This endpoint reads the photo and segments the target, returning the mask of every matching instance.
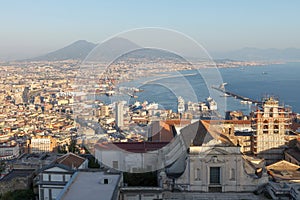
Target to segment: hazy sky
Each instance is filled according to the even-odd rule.
[[[0,0],[0,59],[31,56],[42,54],[67,45],[77,40],[82,39],[97,43],[119,32],[133,28],[148,27],[164,27],[182,32],[192,37],[210,51],[227,51],[247,47],[270,48],[284,48],[293,47],[300,48],[300,0],[294,0],[214,0],[184,0],[180,1],[172,0],[154,0],[150,1],[132,0],[115,1],[63,0]]]

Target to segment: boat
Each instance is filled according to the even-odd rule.
[[[209,97],[206,99],[206,103],[209,109],[212,110],[217,110],[217,104],[215,100],[213,98]]]
[[[104,94],[106,94],[106,96],[111,96],[116,93],[114,92],[116,91],[108,91]]]
[[[137,98],[139,97],[133,94],[128,93],[128,95],[132,98]]]
[[[143,92],[145,90],[138,88],[132,88],[134,92]]]
[[[178,98],[178,113],[183,113],[185,110],[185,104],[184,100],[180,95]]]
[[[218,87],[221,89],[225,89],[225,85],[227,85],[227,83],[225,82],[223,83]]]
[[[158,103],[153,102],[153,103],[148,104],[146,107],[147,110],[152,109],[153,110],[157,110],[158,108]]]
[[[222,97],[229,97],[232,96],[226,93],[223,94],[219,96]]]

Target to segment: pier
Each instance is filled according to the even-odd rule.
[[[246,97],[243,96],[229,91],[226,91],[224,87],[218,87],[212,86],[212,88],[227,95],[231,96],[237,99],[239,99],[244,101],[253,102],[251,103],[255,104],[259,106],[263,104],[261,103],[263,102],[259,101]]]

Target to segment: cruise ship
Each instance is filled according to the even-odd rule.
[[[217,110],[217,104],[215,100],[213,98],[209,97],[206,99],[206,101],[207,105],[210,111],[211,110],[212,111]]]
[[[185,104],[184,100],[180,95],[178,98],[178,113],[183,113],[185,110]]]

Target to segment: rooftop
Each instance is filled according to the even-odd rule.
[[[299,182],[300,180],[300,166],[294,164],[284,160],[282,160],[266,167],[267,170],[269,175],[270,175],[277,181],[290,181],[295,182],[293,181]]]
[[[72,153],[67,153],[69,154],[66,154],[60,157],[55,160],[55,163],[62,164],[69,167],[73,169],[75,168],[79,168],[83,163],[86,159],[77,155]]]
[[[116,199],[116,193],[118,189],[118,185],[120,181],[120,174],[107,174],[104,172],[80,172],[82,171],[76,173],[60,194],[57,199],[64,200],[76,200],[87,199],[91,200],[106,199]]]
[[[14,169],[10,172],[0,180],[1,182],[4,181],[10,181],[15,178],[26,177],[31,176],[35,170],[36,169]]]
[[[197,132],[195,137],[193,140],[193,145],[196,146],[202,146],[202,145],[207,143],[212,140],[216,140],[223,144],[224,145],[234,146],[233,144],[227,136],[223,134],[223,125],[218,123],[219,120],[200,120],[197,128]]]
[[[299,163],[300,161],[300,150],[296,148],[290,148],[286,150],[285,153],[289,154],[291,156],[297,160]]]
[[[150,151],[154,151],[160,149],[168,144],[170,142],[116,142],[112,143],[105,142],[94,145],[96,148],[102,150],[123,150],[132,152],[137,153],[144,153]]]

